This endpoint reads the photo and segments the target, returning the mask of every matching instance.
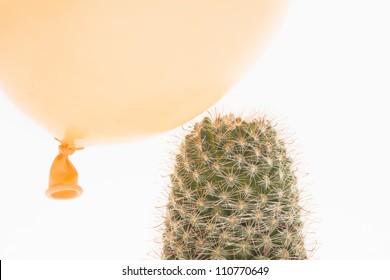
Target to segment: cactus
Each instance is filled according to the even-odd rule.
[[[199,123],[195,124],[193,129],[185,138],[176,157],[174,172],[170,176],[171,182],[166,210],[162,240],[163,244],[162,259],[197,259],[201,260],[214,259],[308,259],[305,248],[298,188],[292,160],[287,154],[284,141],[280,139],[274,125],[264,117],[246,121],[232,115],[212,117],[206,117]]]

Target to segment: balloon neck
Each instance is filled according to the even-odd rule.
[[[56,138],[54,138],[62,144],[59,147],[59,153],[54,160],[50,170],[49,186],[45,193],[49,198],[56,199],[71,199],[79,197],[82,193],[82,188],[78,184],[78,172],[69,159],[68,156],[73,155],[75,151],[83,149],[82,147],[77,147],[70,143],[66,143]]]
[[[54,139],[58,141],[62,144],[59,147],[59,154],[61,154],[65,156],[73,155],[75,152],[75,151],[84,149],[84,147],[76,147],[74,144],[70,143],[66,143],[57,138]]]

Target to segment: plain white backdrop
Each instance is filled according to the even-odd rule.
[[[383,0],[330,0],[324,1],[298,0],[292,2],[288,12],[272,42],[249,74],[215,106],[225,112],[263,112],[273,117],[293,135],[301,172],[306,175],[300,182],[311,199],[310,209],[318,222],[313,227],[319,245],[313,259],[389,259],[390,243],[390,178],[390,138],[389,126],[390,116],[390,2]],[[130,143],[91,147],[75,154],[71,159],[80,174],[80,184],[84,189],[83,197],[69,201],[55,201],[44,197],[49,169],[59,146],[46,131],[34,123],[16,108],[4,94],[0,94],[0,259],[152,259],[159,246],[154,241],[161,234],[156,228],[162,221],[157,207],[164,204],[164,191],[167,181],[162,175],[169,173],[170,153],[175,148],[171,143],[182,129]]]

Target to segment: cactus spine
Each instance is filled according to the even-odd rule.
[[[298,204],[299,196],[292,161],[287,154],[284,142],[277,137],[277,132],[271,122],[264,118],[247,121],[229,114],[228,116],[218,116],[212,119],[205,117],[201,122],[196,124],[180,146],[180,152],[176,156],[176,162],[171,179],[171,183],[164,224],[162,259],[307,259],[302,231],[301,208]]]

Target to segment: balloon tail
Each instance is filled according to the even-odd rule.
[[[56,199],[71,199],[79,197],[83,193],[82,188],[78,184],[78,173],[76,169],[71,162],[68,157],[73,154],[75,151],[83,149],[82,147],[76,147],[71,144],[65,143],[57,138],[54,138],[62,144],[59,147],[59,153],[54,160],[50,170],[49,186],[45,193],[49,198]]]

